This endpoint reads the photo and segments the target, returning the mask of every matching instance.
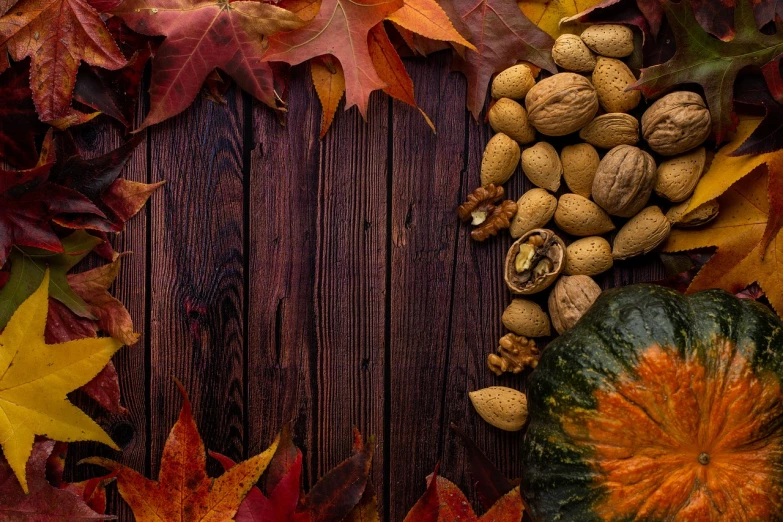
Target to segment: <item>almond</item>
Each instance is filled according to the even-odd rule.
[[[570,145],[563,148],[560,155],[563,168],[563,174],[566,184],[571,191],[586,198],[591,197],[592,185],[600,160],[599,156],[595,148],[591,145],[587,143],[578,143],[580,144]]]
[[[513,333],[527,337],[545,337],[550,335],[551,331],[549,318],[539,305],[531,301],[517,298],[513,300],[505,310],[502,316],[502,322],[505,327]]]
[[[639,140],[639,124],[638,120],[629,114],[621,113],[609,113],[598,116],[594,119],[579,132],[579,137],[585,141],[599,148],[610,149],[619,145],[635,145]]]
[[[535,138],[535,128],[528,122],[527,112],[523,106],[510,98],[500,98],[492,107],[488,113],[488,119],[492,129],[496,132],[503,133],[518,142],[524,144],[533,142]]]
[[[526,192],[517,202],[517,212],[512,221],[510,227],[510,233],[513,238],[518,238],[530,231],[534,229],[542,228],[551,220],[557,206],[557,198],[542,188],[535,188]]]
[[[604,272],[610,269],[613,265],[613,260],[611,247],[608,241],[602,237],[598,236],[592,236],[576,240],[567,247],[565,273],[571,275],[582,275],[593,276]]]
[[[670,223],[659,207],[653,206],[644,209],[626,223],[618,232],[615,238],[613,248],[613,257],[620,260],[649,253],[668,238],[671,228]]]
[[[524,98],[528,92],[535,84],[535,78],[531,70],[527,65],[520,64],[511,67],[498,74],[493,80],[491,89],[492,97],[496,99],[505,98],[509,98],[519,100]]]
[[[557,226],[566,233],[576,236],[585,236],[600,235],[616,229],[607,213],[596,204],[588,199],[576,194],[563,194],[560,198],[554,216],[554,220]]]
[[[719,203],[717,199],[710,200],[704,203],[693,210],[685,214],[685,210],[690,206],[690,198],[684,202],[669,209],[665,216],[675,228],[688,228],[697,227],[706,224],[717,216],[719,212]]]
[[[547,142],[538,142],[535,145],[524,150],[521,155],[521,162],[522,170],[531,182],[537,186],[548,190],[554,192],[558,190],[560,186],[560,182],[563,172],[563,168],[556,150],[552,145]]]
[[[614,58],[598,57],[596,66],[593,72],[592,79],[600,104],[607,113],[622,113],[629,112],[637,106],[641,99],[641,91],[633,90],[627,91],[625,90],[637,80],[625,63]]]
[[[501,185],[507,181],[513,173],[520,159],[520,148],[516,141],[501,132],[493,136],[489,141],[483,153],[480,175],[482,186],[486,186],[490,184]]]
[[[554,62],[560,67],[569,71],[582,72],[586,73],[592,71],[596,64],[596,58],[579,36],[571,34],[563,34],[556,39],[551,52]]]
[[[589,27],[582,32],[581,38],[590,49],[601,56],[619,58],[630,56],[633,52],[634,48],[633,33],[631,29],[625,26],[619,25],[607,24],[605,25],[596,25]]]
[[[469,393],[469,397],[478,414],[488,423],[497,428],[507,431],[518,431],[522,429],[528,417],[527,399],[524,393],[517,390],[505,387],[496,386],[474,391]]]
[[[691,152],[665,161],[658,166],[656,183],[654,189],[657,194],[673,202],[680,202],[690,198],[702,174],[706,161],[706,151],[703,146]]]
[[[573,327],[600,295],[602,291],[598,284],[591,277],[584,275],[577,275],[573,276],[563,276],[557,281],[548,298],[548,307],[552,323],[556,331],[560,334]]]

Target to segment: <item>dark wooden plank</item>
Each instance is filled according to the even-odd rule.
[[[367,122],[363,121],[357,110],[339,111],[332,127],[320,146],[317,217],[317,244],[315,250],[303,255],[315,255],[316,275],[314,292],[317,351],[314,355],[317,389],[314,416],[314,437],[310,483],[351,455],[352,427],[356,426],[365,436],[375,435],[380,438],[384,432],[384,396],[385,354],[384,335],[387,267],[387,206],[389,107],[386,96],[377,91],[371,99]],[[382,484],[383,450],[375,454],[373,475],[375,484]]]
[[[146,310],[147,236],[146,232],[147,210],[142,210],[136,217],[127,223],[125,231],[113,237],[112,242],[116,251],[123,253],[128,252],[133,254],[126,256],[112,292],[127,308],[134,322],[135,330],[143,335],[136,344],[122,349],[113,359],[119,378],[123,404],[128,410],[127,415],[111,415],[80,393],[73,398],[78,405],[96,419],[118,445],[123,449],[122,453],[117,453],[101,445],[90,443],[73,443],[70,448],[68,473],[74,480],[80,480],[94,475],[100,469],[74,465],[82,458],[99,454],[111,457],[141,472],[145,472],[147,449],[146,419],[147,415],[145,353],[149,343],[143,334],[147,320]],[[75,128],[74,136],[84,157],[93,157],[110,151],[124,142],[123,131],[118,125],[106,118],[102,118],[92,124]],[[142,142],[135,150],[121,175],[125,179],[140,182],[148,182],[146,142]],[[108,497],[109,503],[108,512],[115,514],[122,520],[130,520],[132,516],[129,507],[120,500],[116,488],[110,488]]]
[[[161,195],[153,201],[150,228],[151,262],[149,276],[151,280],[150,428],[149,447],[152,477],[157,476],[163,445],[180,410],[182,401],[172,378],[178,378],[189,392],[197,424],[207,448],[221,452],[236,460],[243,457],[244,418],[243,245],[243,104],[241,95],[233,88],[227,95],[228,105],[218,105],[200,97],[182,114],[151,129],[151,181],[167,180]],[[215,462],[210,463],[213,474],[219,469]]]
[[[391,259],[390,360],[389,481],[386,488],[390,493],[388,520],[400,521],[426,488],[425,478],[433,469],[439,458],[447,364],[452,350],[450,343],[450,307],[460,308],[466,304],[452,300],[458,222],[455,211],[463,192],[461,183],[465,175],[466,118],[464,78],[449,72],[447,54],[439,53],[424,61],[406,61],[406,67],[412,76],[422,108],[434,119],[439,134],[433,135],[416,110],[400,104],[394,105],[393,150]]]
[[[248,449],[251,455],[263,450],[286,422],[293,422],[295,441],[304,453],[307,473],[315,450],[312,446],[315,385],[315,356],[317,352],[314,317],[315,255],[317,244],[316,220],[320,142],[318,138],[320,112],[307,67],[292,68],[288,124],[284,128],[269,108],[257,103],[253,109],[251,165],[249,176],[248,264],[249,293],[246,307],[248,336]]]

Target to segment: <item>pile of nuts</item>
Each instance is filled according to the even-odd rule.
[[[481,184],[458,210],[459,217],[474,224],[473,240],[482,241],[508,227],[515,242],[506,255],[504,277],[509,290],[516,295],[532,295],[553,286],[548,299],[548,314],[539,304],[524,298],[514,298],[501,317],[504,325],[511,333],[502,338],[496,354],[488,355],[488,368],[498,375],[536,367],[539,352],[532,338],[551,336],[552,325],[559,335],[574,325],[602,292],[592,277],[609,270],[615,262],[649,253],[666,240],[672,227],[698,227],[716,217],[719,207],[713,200],[684,215],[690,199],[709,159],[702,144],[711,133],[711,116],[700,94],[684,91],[670,92],[641,111],[641,92],[628,89],[637,79],[623,60],[634,52],[633,31],[623,25],[597,25],[586,28],[581,35],[565,34],[557,39],[552,50],[553,59],[562,71],[536,82],[536,71],[526,64],[518,64],[498,74],[492,84],[493,103],[487,117],[495,133],[486,146],[481,163]],[[516,201],[506,200],[502,185],[512,177],[518,164],[534,187]],[[569,236],[564,240],[545,226],[553,220],[558,229]],[[658,204],[649,204],[653,196],[670,208],[665,213]],[[611,244],[605,236],[618,229]]]

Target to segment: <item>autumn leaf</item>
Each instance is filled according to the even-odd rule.
[[[319,136],[323,138],[332,124],[338,106],[345,92],[345,77],[342,67],[339,62],[329,55],[312,58],[310,65],[312,81],[322,107],[321,123]]]
[[[762,252],[766,251],[766,247],[778,232],[783,222],[783,167],[783,150],[762,154],[734,156],[734,151],[743,144],[763,122],[757,118],[743,118],[733,139],[716,154],[707,172],[703,175],[695,189],[686,213],[726,192],[734,183],[751,173],[758,167],[765,166],[764,170],[769,173],[769,200],[771,204],[768,224],[763,237]]]
[[[0,519],[7,521],[56,522],[67,522],[93,520],[106,520],[106,516],[92,509],[85,501],[83,497],[70,488],[62,489],[51,485],[46,479],[45,473],[47,461],[55,445],[54,441],[46,440],[34,443],[29,460],[26,463],[26,475],[29,487],[27,491],[23,490],[8,462],[0,455]]]
[[[737,81],[735,89],[735,103],[752,107],[763,108],[765,112],[764,118],[748,137],[729,155],[738,156],[752,154],[762,154],[783,149],[783,105],[774,100],[762,78],[757,75],[743,74]]]
[[[57,254],[46,250],[27,248],[16,248],[10,256],[11,266],[9,279],[0,291],[0,330],[5,328],[15,310],[38,289],[48,272],[49,276],[49,296],[63,303],[77,316],[93,320],[97,317],[91,312],[88,304],[74,291],[66,277],[67,272],[83,259],[102,241],[82,230],[62,239],[63,253]]]
[[[366,117],[368,101],[372,91],[386,88],[386,83],[380,78],[374,67],[367,40],[370,30],[403,5],[403,0],[324,0],[316,17],[304,27],[287,33],[279,33],[269,37],[270,46],[262,59],[272,62],[283,62],[294,65],[322,55],[333,55],[340,63],[345,77],[346,109],[357,106],[362,116]]]
[[[206,452],[191,412],[191,405],[183,386],[177,382],[183,397],[183,406],[178,419],[171,431],[163,451],[158,482],[147,479],[134,470],[112,460],[96,457],[86,459],[82,462],[100,465],[116,473],[119,493],[132,509],[137,522],[165,521],[170,522],[225,522],[233,519],[242,501],[265,470],[277,448],[278,440],[274,441],[267,450],[235,466],[216,479],[209,478],[206,473]]]
[[[524,510],[522,499],[518,487],[503,495],[487,512],[484,516],[478,517],[474,512],[465,496],[453,482],[439,476],[437,466],[435,472],[427,478],[428,482],[427,490],[406,516],[404,522],[521,522]]]
[[[372,483],[368,482],[361,499],[357,505],[346,517],[342,522],[380,522],[380,518],[377,501],[377,497]]]
[[[667,252],[675,252],[708,247],[717,247],[716,252],[694,278],[687,290],[693,292],[709,288],[721,288],[734,294],[757,282],[780,317],[783,314],[783,239],[779,231],[771,240],[767,248],[763,248],[762,240],[770,218],[770,202],[768,198],[769,177],[764,169],[758,169],[729,188],[720,198],[721,211],[717,218],[704,228],[684,230],[674,229],[663,248]]]
[[[723,141],[736,124],[732,105],[734,82],[740,70],[748,66],[762,67],[783,52],[783,31],[772,35],[763,34],[757,29],[752,7],[748,1],[740,1],[734,10],[735,20],[735,36],[729,41],[722,41],[712,36],[700,26],[688,2],[674,3],[666,0],[663,5],[667,19],[673,31],[677,49],[673,58],[663,64],[643,69],[640,78],[634,85],[648,97],[655,97],[674,87],[683,84],[698,84],[703,88],[712,119],[717,142]]]
[[[644,34],[657,38],[664,15],[660,0],[605,0],[599,3],[563,20],[563,23],[603,24],[610,23],[632,25],[637,26]]]
[[[488,509],[514,488],[510,481],[506,478],[478,447],[472,439],[460,428],[452,424],[451,429],[457,433],[466,449],[470,463],[470,471],[477,494],[484,507]]]
[[[104,213],[88,199],[76,191],[54,184],[47,179],[54,164],[53,142],[50,132],[44,140],[38,165],[30,169],[21,171],[5,171],[0,168],[0,267],[4,266],[13,245],[45,249],[54,252],[63,252],[63,248],[58,237],[51,228],[50,221],[59,215],[66,214],[82,215],[87,214],[105,218]]]
[[[210,73],[216,68],[220,68],[236,81],[240,87],[271,107],[276,107],[272,70],[260,60],[265,50],[265,37],[281,30],[290,30],[301,26],[303,22],[292,13],[273,5],[256,1],[240,0],[229,3],[225,0],[127,0],[111,13],[121,18],[134,31],[151,36],[167,36],[154,57],[150,91],[150,110],[139,130],[180,113],[192,103]]]
[[[119,449],[102,429],[91,419],[68,401],[66,394],[86,384],[108,363],[112,355],[122,347],[121,343],[111,338],[84,339],[53,345],[45,344],[44,334],[47,312],[49,275],[47,271],[39,288],[16,311],[0,336],[0,427],[0,445],[9,464],[25,492],[29,492],[24,470],[36,435],[43,435],[61,441],[94,440]]]
[[[36,109],[42,121],[56,120],[66,115],[70,106],[79,64],[83,61],[91,65],[113,70],[122,68],[127,62],[106,28],[99,12],[86,0],[21,0],[15,5],[14,9],[0,18],[0,72],[9,66],[7,52],[15,60],[20,61],[27,57],[31,58],[30,84]]]
[[[106,486],[114,481],[114,477],[110,475],[92,478],[84,481],[71,483],[64,481],[63,476],[68,447],[68,443],[51,441],[55,444],[45,464],[45,477],[51,486],[71,493],[82,499],[91,509],[98,513],[105,514],[107,506]],[[36,446],[41,443],[37,441]]]
[[[564,18],[569,18],[594,6],[600,2],[600,0],[564,0],[550,1],[520,0],[518,5],[523,14],[541,29],[553,38],[557,38],[560,34],[574,32],[566,25],[561,27],[561,20]]]
[[[522,14],[514,0],[454,0],[453,4],[456,14],[471,33],[469,40],[476,46],[477,52],[467,52],[462,56],[455,54],[454,69],[463,73],[468,81],[467,107],[477,121],[483,108],[490,80],[493,75],[521,61],[526,61],[554,73],[557,69],[551,57],[552,38],[540,29]]]
[[[29,61],[17,62],[0,77],[0,158],[16,167],[29,168],[35,165],[38,159],[38,155],[36,147],[36,136],[45,134],[46,129],[45,124],[41,123],[36,114],[29,85]]]
[[[404,0],[403,6],[389,15],[388,20],[412,32],[433,40],[452,42],[475,51],[476,47],[464,38],[455,28],[450,18],[436,0]]]

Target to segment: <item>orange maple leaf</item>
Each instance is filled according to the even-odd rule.
[[[264,452],[236,465],[215,480],[206,475],[206,452],[191,413],[191,405],[182,384],[177,383],[183,396],[183,406],[178,420],[172,429],[164,448],[158,481],[149,480],[130,468],[111,460],[97,457],[85,459],[85,463],[97,464],[113,471],[116,475],[119,492],[132,509],[137,522],[148,522],[164,520],[168,522],[226,522],[233,519],[241,503],[266,468],[277,449],[279,438]]]

